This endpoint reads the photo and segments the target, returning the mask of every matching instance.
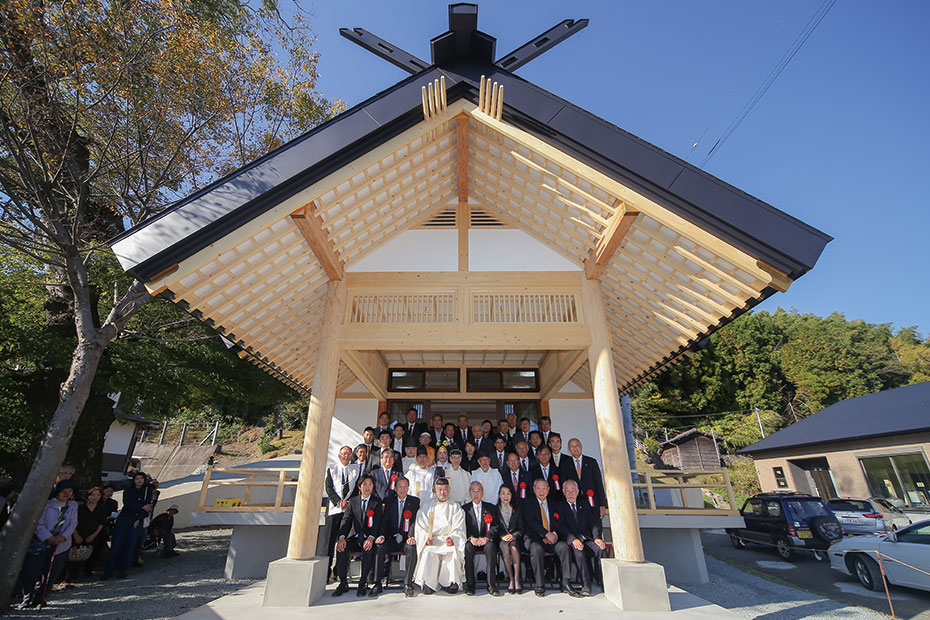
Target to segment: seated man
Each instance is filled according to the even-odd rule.
[[[535,594],[540,597],[545,596],[544,572],[544,552],[554,553],[561,563],[561,591],[575,598],[583,596],[570,586],[570,548],[566,542],[560,540],[557,533],[558,511],[548,504],[549,484],[544,480],[537,480],[533,485],[534,498],[526,500],[521,506],[521,513],[523,518],[525,543],[529,550],[531,564],[535,577]]]
[[[382,512],[380,499],[373,494],[374,482],[370,475],[362,475],[359,485],[360,494],[351,498],[341,521],[339,538],[336,545],[337,556],[336,560],[337,574],[340,583],[331,595],[340,596],[349,590],[347,577],[349,560],[349,553],[362,551],[362,570],[357,595],[364,597],[367,593],[366,582],[375,561],[375,540],[380,533]]]
[[[606,545],[602,538],[601,520],[587,502],[578,501],[579,490],[577,482],[568,479],[563,486],[565,499],[555,508],[559,515],[557,527],[559,538],[571,546],[575,562],[582,576],[582,593],[588,596],[592,595],[592,577],[587,556],[594,557],[597,568],[601,558],[606,556]]]
[[[160,514],[153,519],[149,527],[149,535],[155,537],[160,537],[163,542],[163,557],[170,557],[177,556],[178,552],[175,550],[176,542],[176,538],[173,531],[174,519],[174,515],[178,514],[179,508],[177,504],[172,504],[166,512]]]
[[[465,574],[466,578],[465,591],[466,595],[474,595],[476,586],[475,556],[478,549],[483,549],[487,565],[487,584],[489,593],[494,596],[501,596],[496,583],[497,561],[497,547],[496,540],[499,533],[499,523],[496,517],[496,508],[494,504],[482,501],[484,492],[480,482],[471,482],[469,489],[471,501],[462,505],[465,515],[465,521],[467,540],[465,544]]]
[[[377,547],[375,584],[368,596],[374,597],[381,593],[387,554],[403,550],[405,559],[404,575],[405,597],[416,596],[413,587],[413,577],[417,559],[416,541],[414,537],[414,528],[420,505],[419,499],[408,494],[409,482],[405,477],[398,477],[394,483],[396,496],[390,497],[384,501],[380,535],[374,540]]]
[[[460,505],[449,501],[449,485],[447,479],[438,479],[435,484],[435,498],[423,504],[416,518],[415,536],[418,552],[418,557],[413,579],[421,587],[424,594],[433,594],[439,588],[448,593],[455,594],[463,580],[463,558],[466,535],[465,528],[465,515]]]

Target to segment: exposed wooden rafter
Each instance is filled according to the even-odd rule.
[[[470,222],[470,208],[468,202],[468,136],[469,116],[463,112],[456,116],[457,173],[458,203],[456,211],[456,224],[458,231],[458,271],[468,271],[468,242]]]
[[[547,400],[555,396],[587,360],[587,351],[583,349],[574,351],[551,351],[542,362],[539,369],[540,399]]]
[[[342,360],[355,376],[376,399],[387,400],[387,374],[388,370],[383,358],[377,351],[361,351],[343,350],[341,354]]]
[[[616,210],[608,222],[595,248],[591,250],[584,262],[585,274],[588,279],[597,279],[608,265],[639,214],[637,211],[631,209],[624,203],[617,201]]]
[[[306,241],[325,272],[331,280],[342,280],[344,276],[344,264],[324,231],[324,225],[322,219],[315,213],[315,203],[311,202],[289,215]]]

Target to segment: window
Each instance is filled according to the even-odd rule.
[[[780,518],[782,515],[781,507],[778,501],[767,501],[766,506],[767,510],[770,517]]]
[[[774,467],[773,470],[776,482],[778,488],[783,489],[788,488],[788,485],[784,471],[782,467]]]
[[[761,500],[751,499],[746,502],[742,511],[745,516],[763,516],[764,514],[763,505]]]
[[[534,392],[539,390],[538,370],[534,369],[467,369],[467,391],[472,392]]]
[[[930,545],[930,525],[919,525],[919,526],[907,529],[901,532],[895,537],[898,542],[914,543],[919,544]]]
[[[885,498],[889,503],[898,507],[911,506],[930,507],[930,469],[922,453],[859,458],[874,497]]]
[[[869,513],[875,512],[869,501],[865,500],[854,500],[832,499],[827,502],[830,509],[836,511],[850,512]]]
[[[786,502],[788,512],[792,520],[800,521],[808,518],[820,516],[829,516],[824,504],[820,501],[814,500],[791,500]]]
[[[459,392],[459,369],[391,369],[389,375],[388,390],[395,392],[416,392]]]

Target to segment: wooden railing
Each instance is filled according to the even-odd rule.
[[[473,293],[471,302],[473,323],[579,323],[579,310],[575,294],[570,293],[518,293],[514,294],[500,293]]]
[[[293,510],[293,503],[284,501],[285,487],[297,487],[298,467],[280,468],[221,468],[210,465],[206,470],[197,508],[198,512],[289,512]],[[209,489],[224,488],[238,488],[236,493],[208,501]],[[257,498],[261,501],[253,501],[253,491],[258,490],[261,495],[265,489],[274,489],[273,501],[270,496]],[[213,475],[217,473],[235,474],[239,479],[214,480]]]
[[[724,469],[712,470],[633,470],[633,485],[637,503],[637,512],[641,514],[723,515],[739,515],[728,471]],[[711,491],[711,497],[726,495],[727,506],[706,505],[715,501],[705,498],[704,490]]]
[[[633,484],[638,514],[723,515],[739,515],[727,469],[713,470],[633,470]],[[206,471],[197,508],[197,512],[289,512],[293,510],[293,502],[284,502],[285,488],[297,486],[298,468],[221,468],[210,466]],[[708,506],[703,491],[708,490],[719,496],[726,496],[727,506]],[[267,489],[274,489],[273,501],[253,501],[253,495]],[[224,493],[224,497],[208,499],[209,490],[219,488],[237,489],[236,493]],[[217,480],[212,478],[216,472],[237,475],[237,479]],[[271,495],[259,499],[272,500]]]

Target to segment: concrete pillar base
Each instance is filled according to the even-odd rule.
[[[661,565],[649,562],[638,563],[614,559],[601,559],[606,598],[623,611],[671,611],[664,569]]]
[[[328,564],[328,557],[315,557],[304,560],[283,558],[270,563],[268,567],[263,606],[272,607],[307,607],[316,602],[324,593],[326,584]]]

